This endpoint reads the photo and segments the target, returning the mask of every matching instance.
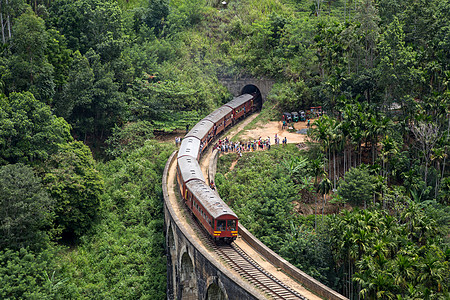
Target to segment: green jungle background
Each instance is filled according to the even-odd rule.
[[[216,180],[221,196],[232,206],[245,226],[271,248],[309,274],[351,299],[449,299],[450,178],[448,165],[450,118],[450,0],[230,0],[226,6],[215,0],[0,0],[0,299],[166,299],[166,260],[164,247],[161,175],[168,157],[175,148],[173,138],[233,97],[219,82],[218,78],[248,76],[271,78],[276,81],[263,109],[260,120],[279,119],[283,111],[297,111],[320,105],[328,113],[313,123],[306,148],[300,152],[295,145],[278,146],[266,152],[247,153],[231,168],[235,155],[222,155]]]

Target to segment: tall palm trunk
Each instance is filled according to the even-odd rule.
[[[6,43],[5,36],[4,26],[3,17],[3,13],[1,11],[1,0],[0,2],[0,22],[2,37],[2,43],[4,44]]]
[[[8,33],[8,37],[10,40],[11,36],[11,29],[10,20],[10,16],[8,13],[7,17],[7,21]],[[6,6],[8,6],[9,2],[8,4],[8,0],[6,0]]]
[[[326,204],[326,194],[323,195],[323,199],[322,214],[322,225],[324,221],[324,208]]]
[[[435,192],[435,198],[437,198],[438,190],[439,180],[439,176],[436,176]],[[441,163],[437,162],[437,169],[439,173],[440,168],[440,164]]]
[[[316,222],[317,215],[316,211],[317,207],[317,197],[313,197],[315,198],[314,213],[314,230],[316,231],[317,226],[316,226],[317,224],[317,220]]]
[[[333,153],[333,160],[334,170],[334,174],[333,178],[334,176],[333,189],[337,188],[336,187],[336,151],[334,148]]]
[[[345,175],[346,169],[346,146],[344,143],[344,147],[343,162],[343,172]]]
[[[328,150],[328,157],[329,161],[328,166],[328,173],[330,177],[331,175],[331,147],[329,147]]]

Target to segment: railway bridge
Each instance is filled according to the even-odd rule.
[[[167,299],[205,299],[212,300],[241,299],[320,299],[343,300],[348,299],[327,287],[295,267],[272,251],[257,239],[240,224],[238,228],[240,239],[250,246],[254,253],[248,255],[252,262],[252,257],[261,256],[273,265],[273,272],[282,273],[283,280],[273,279],[274,276],[255,263],[256,268],[246,270],[230,267],[225,258],[228,254],[221,256],[214,255],[215,244],[208,243],[209,239],[202,235],[189,213],[184,207],[176,181],[176,152],[174,152],[168,160],[163,174],[162,185],[164,201],[166,244],[167,266]],[[203,170],[205,178],[214,178],[218,153],[209,149],[208,154],[203,160],[208,171]],[[267,92],[245,82],[241,91],[251,88],[262,94]],[[301,286],[301,291],[293,289],[283,283],[293,281]],[[242,261],[241,256],[231,260]],[[254,273],[264,273],[257,278]],[[235,256],[234,252],[229,255]]]

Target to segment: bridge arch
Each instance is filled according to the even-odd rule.
[[[206,294],[204,299],[207,300],[227,300],[229,299],[225,289],[222,283],[215,276],[213,277],[209,277],[207,281],[207,287]]]
[[[176,273],[177,259],[176,243],[173,230],[173,224],[169,223],[168,228],[166,233],[167,241],[167,251],[168,255],[167,262],[168,270],[170,270],[172,275],[173,276],[168,276],[168,282],[169,287],[168,291],[173,291],[174,295],[173,294],[173,299],[177,299],[177,290],[173,288],[177,286],[177,284],[176,280],[177,276],[174,275],[178,273]],[[169,279],[170,278],[172,278],[172,280]],[[169,298],[171,297],[170,295]]]
[[[198,288],[193,260],[189,254],[188,251],[184,251],[181,256],[180,267],[180,283],[179,285],[180,289],[180,293],[181,299],[191,300],[198,299]]]
[[[173,226],[170,224],[168,227],[167,237],[168,241],[168,250],[172,257],[176,257],[176,244],[173,231]]]

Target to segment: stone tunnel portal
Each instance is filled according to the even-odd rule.
[[[255,103],[257,107],[258,110],[260,111],[262,108],[263,101],[261,93],[257,86],[253,85],[254,84],[245,85],[241,92],[241,94],[247,94],[245,93],[251,94],[256,93]]]

